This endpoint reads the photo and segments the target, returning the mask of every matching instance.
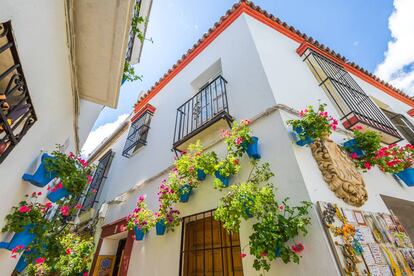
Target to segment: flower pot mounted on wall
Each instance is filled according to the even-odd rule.
[[[414,168],[408,168],[396,174],[407,186],[413,187],[414,185]]]
[[[39,166],[34,174],[27,174],[27,173],[22,176],[22,179],[38,187],[43,187],[56,177],[56,173],[54,172],[46,171],[45,160],[55,157],[49,155],[46,153],[44,153],[41,158],[41,162]]]

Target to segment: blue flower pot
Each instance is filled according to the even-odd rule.
[[[304,146],[313,143],[313,142],[315,140],[308,136],[305,136],[305,139],[301,139],[300,140],[299,135],[297,135],[297,139],[296,144],[300,146]],[[294,131],[298,134],[302,133],[303,131],[304,130],[300,127],[296,127],[298,128],[294,128]]]
[[[54,157],[49,155],[46,153],[44,153],[41,158],[41,162],[35,173],[33,174],[34,175],[25,173],[22,177],[23,180],[28,182],[38,187],[43,187],[56,177],[56,172],[53,172],[46,170],[45,162],[44,161],[48,159],[53,159]]]
[[[0,248],[11,250],[17,246],[22,246],[26,247],[33,241],[36,236],[36,235],[30,232],[33,226],[32,224],[26,226],[22,232],[16,233],[14,235],[10,242],[0,242]]]
[[[184,184],[179,190],[180,198],[180,202],[184,202],[182,203],[188,202],[189,199],[191,194],[192,194],[192,187],[188,184]]]
[[[230,183],[230,180],[231,176],[227,177],[223,177],[220,173],[221,172],[217,171],[215,173],[215,177],[221,181],[223,183],[224,187],[228,187]]]
[[[47,196],[47,197],[50,201],[54,203],[63,198],[69,196],[69,192],[64,188],[63,187],[53,192],[50,192]]]
[[[247,153],[250,159],[251,158],[256,159],[256,160],[261,158],[260,152],[259,150],[259,146],[258,142],[259,138],[254,136],[255,137],[251,137],[251,141],[248,145],[247,143],[243,145],[243,147]]]
[[[26,256],[30,255],[29,254],[26,250],[21,256],[15,267],[15,269],[18,273],[22,273],[25,270],[29,263],[26,260]]]
[[[248,218],[252,218],[253,217],[253,213],[252,215],[250,208],[246,207],[244,207],[244,212]]]
[[[197,179],[200,181],[202,181],[206,179],[206,174],[203,170],[199,169],[197,169]]]
[[[281,255],[281,247],[280,246],[276,246],[275,249],[275,255],[276,257],[280,257]]]
[[[135,238],[135,239],[141,241],[139,240],[143,240],[145,234],[141,229],[137,229],[139,228],[135,226],[134,228]]]
[[[162,219],[157,222],[156,223],[156,234],[160,236],[165,234],[166,228],[165,221],[166,220]]]
[[[396,174],[406,185],[411,187],[414,186],[414,168],[408,168]]]
[[[365,154],[363,150],[358,147],[356,139],[352,139],[347,141],[342,145],[346,148],[353,153],[355,153],[357,156],[357,158],[360,158],[365,156]]]

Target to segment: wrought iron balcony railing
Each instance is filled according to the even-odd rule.
[[[0,23],[0,164],[4,160],[16,145],[20,142],[22,138],[37,119],[29,93],[17,51],[10,21],[4,23]]]
[[[199,92],[177,109],[173,144],[173,148],[176,149],[180,145],[213,124],[223,119],[230,123],[233,120],[229,113],[228,103],[226,89],[226,81],[222,76],[218,76],[213,80],[202,87]]]
[[[385,143],[393,143],[402,139],[398,131],[389,119],[362,89],[349,73],[340,65],[320,54],[308,49],[305,53],[304,61],[308,64],[311,70],[319,82],[319,85],[326,91],[328,96],[335,104],[338,110],[342,116],[341,120],[345,128],[350,129],[359,123],[371,129],[378,131]]]
[[[136,37],[136,35],[132,29],[132,27],[129,34],[129,37],[126,55],[126,60],[129,62],[131,62],[132,55],[134,44]],[[141,5],[142,0],[135,0],[133,12],[133,17],[138,17]]]

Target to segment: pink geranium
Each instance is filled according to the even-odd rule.
[[[27,213],[31,211],[31,207],[29,206],[24,205],[20,207],[19,210],[20,213]]]
[[[292,251],[298,254],[299,253],[303,251],[304,249],[304,247],[302,243],[297,243],[291,246]]]
[[[36,259],[35,262],[36,264],[40,264],[44,263],[46,259],[44,257],[40,257]]]
[[[60,214],[61,212],[62,216],[68,216],[70,212],[70,210],[69,206],[62,206],[60,209]]]

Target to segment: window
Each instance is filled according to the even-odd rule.
[[[387,117],[362,89],[348,72],[341,65],[318,53],[308,48],[303,54],[305,56],[304,60],[307,64],[317,79],[319,84],[327,94],[330,99],[335,105],[338,111],[342,116],[341,120],[345,128],[350,129],[357,125],[360,125],[378,132],[382,138],[382,141],[386,143],[394,143],[400,141],[401,137],[395,127]]]
[[[0,23],[0,164],[20,141],[37,119],[31,100],[17,51],[13,35],[11,23],[10,22]]]
[[[397,128],[404,137],[409,143],[414,144],[414,126],[406,117],[401,114],[396,113],[383,109],[383,111],[385,114],[392,122]]]
[[[151,119],[155,110],[151,105],[150,107],[146,107],[142,113],[138,113],[136,117],[131,124],[131,125],[126,141],[122,155],[128,158],[132,156],[134,152],[135,152],[143,146],[146,145],[147,140],[148,132],[150,128]]]
[[[106,178],[113,158],[114,154],[110,149],[99,161],[99,162],[94,173],[92,182],[89,186],[87,194],[83,201],[82,207],[82,211],[86,211],[93,207],[99,197],[99,195],[102,190],[102,186]]]
[[[183,218],[180,263],[180,276],[199,275],[205,275],[209,276],[216,275],[229,275],[242,276],[243,274],[239,234],[235,232],[231,234],[224,229],[219,221],[213,219],[214,210],[202,213]]]

